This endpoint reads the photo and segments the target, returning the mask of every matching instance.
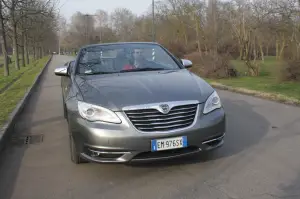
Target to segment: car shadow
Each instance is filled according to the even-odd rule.
[[[279,194],[281,195],[274,194],[275,197],[282,198],[299,199],[300,197],[300,173],[298,173],[297,177],[289,184],[288,185],[284,184],[280,185],[279,188],[281,191],[282,189],[282,193]]]
[[[253,110],[253,106],[245,101],[239,100],[232,101],[232,100],[223,99],[222,101],[227,115],[226,122],[226,135],[224,141],[224,145],[214,151],[208,152],[203,152],[193,155],[178,158],[170,160],[162,160],[149,163],[132,163],[126,165],[136,167],[166,167],[170,166],[201,163],[228,157],[238,154],[251,147],[258,143],[266,134],[270,126],[270,124],[265,117]]]
[[[23,109],[18,116],[17,121],[7,140],[6,139],[7,143],[5,147],[0,153],[0,199],[8,199],[12,198],[15,186],[23,159],[24,155],[29,147],[29,145],[23,144],[22,140],[18,141],[12,141],[13,136],[17,138],[23,135],[30,135],[33,127],[40,125],[47,122],[54,122],[59,120],[63,117],[50,118],[46,120],[34,121],[33,114],[37,108],[37,104],[40,98],[41,92],[46,85],[44,81],[49,70],[51,70],[48,65],[41,77],[40,83],[38,85],[33,91],[25,105]]]

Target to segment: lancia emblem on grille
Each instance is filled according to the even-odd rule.
[[[170,110],[170,108],[168,104],[163,104],[159,105],[160,110],[158,110],[164,114],[167,114]]]

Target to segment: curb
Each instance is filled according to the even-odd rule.
[[[6,140],[10,138],[10,136],[9,135],[13,133],[15,124],[26,103],[29,99],[34,90],[37,86],[40,81],[42,76],[50,63],[53,57],[53,55],[51,55],[49,59],[41,71],[37,76],[34,81],[32,85],[27,91],[24,96],[18,103],[13,111],[9,116],[8,120],[0,129],[0,152],[5,148],[6,144]]]
[[[209,84],[213,87],[222,90],[232,91],[231,92],[243,94],[256,97],[263,99],[288,105],[290,105],[298,107],[300,106],[300,100],[290,97],[285,96],[280,94],[263,92],[253,90],[245,89],[246,88],[232,87],[228,86],[215,82],[210,82]]]

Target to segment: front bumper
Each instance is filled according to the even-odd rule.
[[[93,123],[82,119],[78,114],[73,114],[69,119],[69,127],[71,130],[76,146],[80,153],[81,157],[93,162],[104,163],[118,163],[129,162],[148,161],[166,159],[168,159],[193,154],[203,151],[208,151],[222,146],[224,142],[223,140],[225,135],[226,119],[224,109],[218,109],[206,115],[200,113],[203,108],[199,108],[199,112],[197,115],[195,124],[189,128],[170,133],[142,133],[136,130],[123,112],[119,112],[118,115],[122,120],[122,124]],[[151,140],[156,139],[170,138],[179,136],[187,136],[188,147],[180,149],[176,149],[157,152],[151,152]]]

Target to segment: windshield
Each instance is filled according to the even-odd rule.
[[[132,72],[142,71],[165,70],[177,70],[181,68],[179,66],[166,51],[158,45],[152,44],[111,44],[109,45],[103,45],[88,47],[82,50],[80,55],[78,67],[79,67],[78,73],[87,75],[92,74],[105,74],[109,73]]]

